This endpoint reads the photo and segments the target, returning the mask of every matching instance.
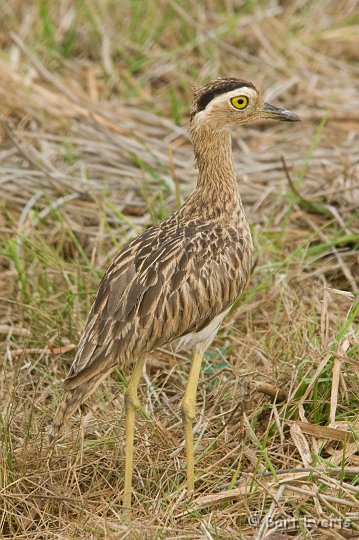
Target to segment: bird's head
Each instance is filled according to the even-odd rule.
[[[194,98],[191,110],[191,119],[192,127],[206,126],[211,129],[220,130],[243,124],[250,123],[263,119],[271,119],[294,122],[299,121],[300,117],[294,113],[286,109],[277,107],[268,103],[264,102],[260,94],[253,83],[244,80],[232,78],[216,79],[194,90]]]

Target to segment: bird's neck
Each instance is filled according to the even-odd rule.
[[[191,126],[191,130],[190,135],[199,172],[196,190],[193,195],[203,201],[201,206],[207,207],[210,212],[212,208],[216,213],[231,214],[242,208],[234,168],[234,164],[232,150],[231,137],[228,130],[214,130],[206,126]]]

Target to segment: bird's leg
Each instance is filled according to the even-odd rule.
[[[135,365],[128,387],[125,394],[126,431],[125,460],[125,474],[124,489],[123,506],[127,508],[131,508],[132,486],[133,460],[134,432],[136,410],[139,408],[140,404],[137,393],[140,380],[142,375],[145,358],[141,358]]]
[[[185,435],[186,458],[187,468],[187,487],[189,492],[194,490],[194,461],[193,438],[192,424],[195,417],[196,396],[198,383],[202,360],[202,352],[195,352],[185,392],[183,401],[181,406]]]

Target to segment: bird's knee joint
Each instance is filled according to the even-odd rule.
[[[187,420],[193,421],[196,415],[195,404],[191,402],[183,401],[181,406],[182,416],[184,421]]]
[[[137,395],[129,391],[128,390],[125,394],[125,407],[127,411],[132,409],[136,410],[140,408],[140,402]]]

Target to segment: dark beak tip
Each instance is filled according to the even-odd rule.
[[[301,119],[297,114],[293,112],[283,108],[277,107],[268,103],[264,103],[264,111],[268,113],[269,113],[269,117],[275,119],[282,121],[295,122],[301,121]]]
[[[296,114],[295,113],[291,113],[291,116],[287,118],[283,118],[284,121],[297,122],[303,121],[302,120],[302,118]]]

